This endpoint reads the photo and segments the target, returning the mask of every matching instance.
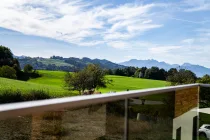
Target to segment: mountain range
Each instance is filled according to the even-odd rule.
[[[152,68],[150,67],[154,66],[165,69],[165,70],[169,70],[170,68],[185,69],[190,70],[195,73],[198,77],[202,77],[203,75],[208,74],[210,75],[210,68],[207,68],[203,66],[191,64],[189,63],[185,63],[181,65],[175,64],[169,64],[165,62],[160,62],[156,60],[152,59],[146,60],[142,60],[132,59],[130,60],[125,62],[119,63],[120,65],[129,66],[139,67],[143,67]]]
[[[171,64],[164,62],[160,62],[156,60],[152,59],[146,60],[141,60],[133,59],[118,64],[104,59],[91,59],[86,57],[82,58],[78,58],[74,57],[65,58],[58,56],[53,56],[49,58],[35,57],[19,56],[15,56],[19,61],[22,69],[26,64],[30,64],[36,69],[54,70],[71,71],[79,70],[83,68],[89,64],[97,64],[106,69],[111,69],[124,68],[128,66],[139,67],[139,68],[144,67],[150,68],[154,66],[168,70],[171,68],[184,69],[190,70],[195,73],[198,77],[202,77],[203,75],[208,74],[210,75],[210,68],[207,68],[203,66],[190,64],[191,63],[185,63],[181,65],[175,64]]]
[[[19,56],[15,56],[19,61],[21,68],[23,69],[26,64],[28,64],[32,65],[34,69],[50,70],[54,70],[71,71],[76,71],[82,69],[89,64],[97,64],[101,67],[107,69],[111,69],[124,68],[127,66],[120,65],[104,59],[92,59],[85,57],[80,59],[75,57],[65,58],[58,56],[53,56],[49,58],[35,57]]]

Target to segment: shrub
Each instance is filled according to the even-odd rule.
[[[15,91],[9,90],[4,90],[6,91],[1,91],[0,98],[0,104],[7,103],[15,102],[19,102],[24,101],[23,97],[20,91],[19,90]]]
[[[24,95],[24,99],[25,101],[38,100],[49,99],[50,97],[49,93],[43,90],[32,90],[30,91],[29,92],[29,93]]]
[[[27,73],[31,73],[33,69],[33,68],[30,64],[26,64],[24,67],[24,72]]]
[[[27,93],[28,94],[23,94],[21,91],[17,90],[16,91],[12,90],[2,90],[4,91],[0,91],[0,104],[8,103],[19,102],[27,101],[38,100],[49,99],[50,97],[50,96],[47,91],[41,90],[32,90]]]
[[[36,78],[41,77],[41,76],[38,71],[34,70],[31,74],[30,72],[30,76],[29,74],[30,78]]]
[[[0,77],[8,78],[13,79],[17,79],[16,73],[15,69],[6,65],[1,67],[0,68]]]
[[[19,80],[26,81],[30,79],[31,78],[37,78],[42,76],[38,73],[39,72],[34,70],[32,73],[26,73],[22,71],[18,71],[17,74],[17,79]]]

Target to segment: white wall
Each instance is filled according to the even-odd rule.
[[[176,140],[176,131],[180,126],[181,128],[181,139],[184,140],[192,140],[193,126],[193,118],[198,115],[198,111],[197,110],[198,108],[197,107],[185,113],[178,117],[173,120],[173,139]]]

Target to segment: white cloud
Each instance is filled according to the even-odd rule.
[[[208,42],[210,41],[209,39],[210,39],[209,37],[205,36],[201,35],[203,36],[198,36],[194,38],[186,39],[182,40],[181,43],[188,44],[189,45],[196,44],[199,43],[197,44]]]
[[[182,39],[182,43],[185,43],[190,44],[194,43],[195,39],[191,38],[183,40]]]
[[[171,19],[184,22],[196,24],[204,24],[209,22],[209,20],[199,21],[195,21],[183,19],[171,17],[169,18]]]
[[[80,46],[95,46],[101,44],[105,43],[103,42],[105,41],[94,41],[84,42],[85,41],[79,43]]]
[[[210,1],[208,0],[185,0],[184,3],[186,4],[187,8],[184,10],[187,12],[192,12],[205,11],[209,11],[210,9]]]
[[[208,28],[202,28],[197,30],[196,30],[202,38],[206,38],[210,39],[210,29]]]
[[[182,46],[166,46],[158,47],[159,46],[155,47],[149,48],[150,53],[155,54],[166,54],[170,51],[174,51],[174,50],[182,48]]]
[[[150,15],[150,11],[155,7],[160,5],[157,5],[153,4],[143,5],[125,4],[125,5],[114,8],[108,10],[108,23],[112,24],[111,25],[111,28],[107,30],[106,34],[104,35],[104,39],[107,40],[124,40],[132,38],[138,35],[142,34],[146,31],[156,28],[159,28],[163,26],[159,24],[155,24],[151,18],[152,18]]]
[[[109,33],[104,35],[104,40],[123,40],[132,38],[134,35],[135,34],[126,33],[116,32],[112,32],[114,33]]]
[[[126,41],[124,40],[130,39],[144,33],[144,32],[155,28],[159,28],[163,25],[155,23],[150,15],[152,9],[161,5],[153,4],[124,4],[117,6],[110,6],[104,5],[96,6],[84,1],[80,0],[12,0],[4,0],[6,1],[1,1],[0,6],[1,11],[0,14],[0,27],[2,27],[21,32],[25,34],[41,36],[48,37],[76,44],[82,46],[93,46],[104,43],[111,44],[112,47],[118,48],[115,44],[121,40]],[[124,43],[120,43],[122,47]]]
[[[107,43],[108,45],[114,48],[119,49],[127,49],[131,48],[129,45],[129,43],[121,41],[111,41]]]
[[[207,28],[199,28],[201,29],[196,29],[193,35],[195,37],[185,39],[180,42],[185,44],[192,45],[194,44],[199,45],[201,46],[206,44],[205,43],[209,44],[210,42],[210,30]]]

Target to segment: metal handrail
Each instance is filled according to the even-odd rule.
[[[201,87],[210,87],[210,84],[200,84]]]
[[[125,92],[111,93],[104,94],[90,95],[76,96],[72,97],[58,98],[45,100],[33,101],[6,104],[0,105],[0,120],[2,119],[24,115],[34,114],[41,113],[46,111],[50,111],[62,109],[66,108],[70,109],[95,104],[110,102],[120,100],[124,100],[130,98],[156,94],[161,93],[174,92],[172,91],[182,90],[190,88],[202,86],[203,85],[197,84],[188,84],[190,85],[170,86],[171,87],[156,88],[140,90],[126,91]]]

